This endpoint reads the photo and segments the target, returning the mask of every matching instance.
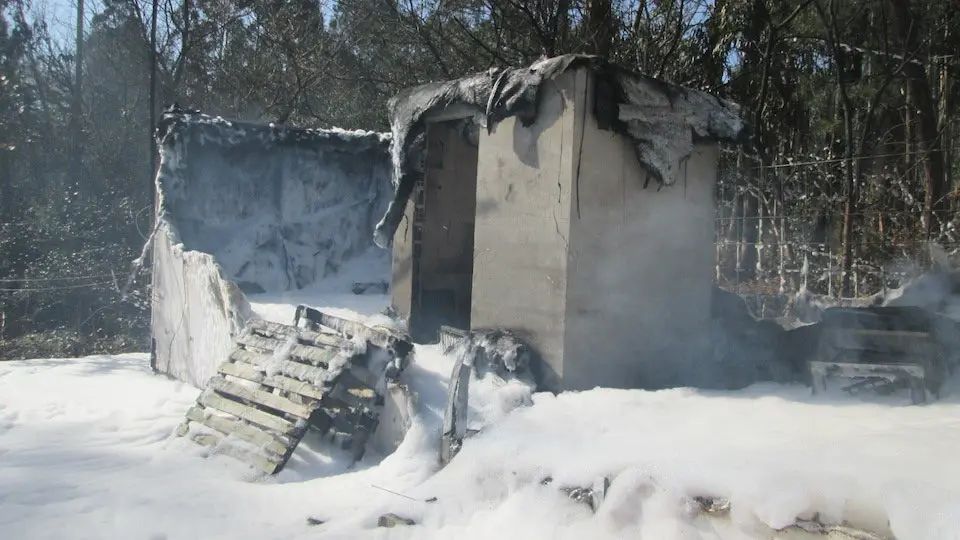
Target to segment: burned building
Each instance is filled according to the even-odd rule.
[[[414,338],[430,342],[443,324],[466,329],[505,328],[525,337],[539,352],[540,383],[547,389],[587,389],[595,386],[652,388],[699,382],[694,377],[708,377],[712,280],[714,200],[719,141],[739,141],[745,131],[737,106],[705,93],[675,86],[613,66],[596,57],[571,55],[545,59],[525,68],[486,71],[463,79],[413,87],[391,100],[395,196],[374,234],[380,247],[394,246],[392,306],[407,320]]]
[[[334,273],[343,264],[370,248],[373,228],[390,197],[388,137],[377,133],[356,131],[299,129],[229,121],[201,114],[170,111],[163,116],[157,131],[161,160],[156,179],[157,201],[156,226],[143,253],[152,252],[152,315],[153,369],[202,387],[235,346],[234,341],[254,314],[246,294],[303,289]]]

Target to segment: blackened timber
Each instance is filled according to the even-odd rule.
[[[327,395],[328,399],[336,400],[348,406],[365,410],[373,410],[376,398],[375,394],[371,397],[358,395],[342,385],[338,384]]]

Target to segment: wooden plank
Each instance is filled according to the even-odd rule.
[[[373,390],[378,386],[379,380],[370,370],[365,367],[355,364],[351,364],[349,368],[343,371],[337,380],[350,388],[363,388]]]
[[[288,454],[290,450],[291,441],[286,441],[257,427],[239,420],[216,415],[209,409],[194,406],[186,412],[186,418],[227,435],[232,435],[280,456]]]
[[[856,334],[877,336],[884,337],[914,338],[921,339],[927,339],[931,337],[929,332],[910,331],[890,330],[862,329],[844,328],[846,329],[838,329],[839,332],[844,332]]]
[[[811,372],[815,375],[837,376],[846,378],[867,377],[881,377],[891,380],[904,376],[908,376],[922,379],[926,373],[922,366],[915,364],[868,364],[810,361]]]
[[[333,378],[328,371],[322,368],[289,360],[284,360],[277,364],[278,372],[286,376],[297,380],[314,381],[319,381]],[[237,349],[230,354],[230,360],[237,362],[243,362],[266,368],[274,363],[270,354],[264,354],[242,349]]]
[[[349,349],[343,349],[328,347],[322,345],[310,346],[295,344],[290,348],[289,357],[294,360],[303,360],[313,365],[321,365],[325,367],[340,354],[349,353]],[[269,338],[246,333],[238,338],[236,342],[246,347],[252,347],[261,351],[273,353],[283,346],[284,342],[274,338]]]
[[[258,383],[318,400],[324,398],[324,392],[311,383],[279,375],[268,375],[261,369],[254,365],[243,362],[224,363],[217,368],[219,373]]]
[[[287,339],[291,332],[296,331],[300,342],[308,342],[312,344],[342,348],[353,345],[350,341],[337,334],[332,333],[318,332],[311,330],[258,319],[248,321],[247,327],[251,330],[258,334],[283,341]]]
[[[256,365],[240,361],[236,362],[228,362],[220,365],[217,370],[219,374],[227,375],[262,384],[266,374],[263,368]]]
[[[287,398],[257,389],[250,388],[227,380],[221,377],[212,377],[208,383],[208,387],[219,393],[228,395],[262,405],[308,420],[316,406],[309,406],[296,403]]]
[[[269,457],[252,452],[248,450],[242,450],[224,441],[222,437],[209,433],[194,433],[189,436],[190,439],[202,445],[214,448],[215,452],[223,454],[248,464],[268,474],[273,474],[278,471],[285,463],[287,459],[278,459],[274,460]]]
[[[298,428],[294,423],[282,418],[238,402],[233,401],[215,393],[212,389],[207,388],[198,399],[199,404],[228,413],[283,435],[294,437],[299,437],[305,428]]]
[[[387,348],[397,341],[409,341],[406,337],[388,328],[380,326],[374,327],[368,326],[356,321],[338,317],[316,309],[309,308],[306,315],[318,324],[322,325],[342,333],[349,338],[358,336],[379,347]]]

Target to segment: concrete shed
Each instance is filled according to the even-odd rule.
[[[416,340],[431,341],[442,323],[465,329],[505,328],[526,339],[542,356],[538,374],[542,387],[553,390],[589,389],[596,386],[642,388],[695,384],[710,374],[710,351],[714,200],[719,141],[739,141],[744,131],[737,106],[699,91],[682,88],[623,70],[594,57],[570,55],[542,60],[526,68],[484,72],[464,79],[421,86],[402,93],[391,102],[395,196],[375,233],[378,245],[393,244],[393,307],[406,319]]]

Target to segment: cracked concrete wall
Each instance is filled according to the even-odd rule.
[[[234,346],[233,339],[253,315],[250,304],[236,285],[225,277],[221,267],[210,254],[186,250],[169,223],[161,222],[154,238],[152,281],[153,287],[151,333],[154,345],[154,366],[156,370],[200,388],[216,373],[217,366],[225,361]]]
[[[471,320],[472,328],[506,328],[516,332],[538,350],[544,359],[538,379],[548,388],[560,386],[565,367],[564,344],[567,280],[568,239],[570,232],[571,182],[573,171],[572,145],[577,111],[570,105],[586,78],[586,71],[579,70],[543,83],[542,96],[536,121],[527,128],[514,116],[497,123],[490,134],[481,130],[477,179],[477,202]]]

